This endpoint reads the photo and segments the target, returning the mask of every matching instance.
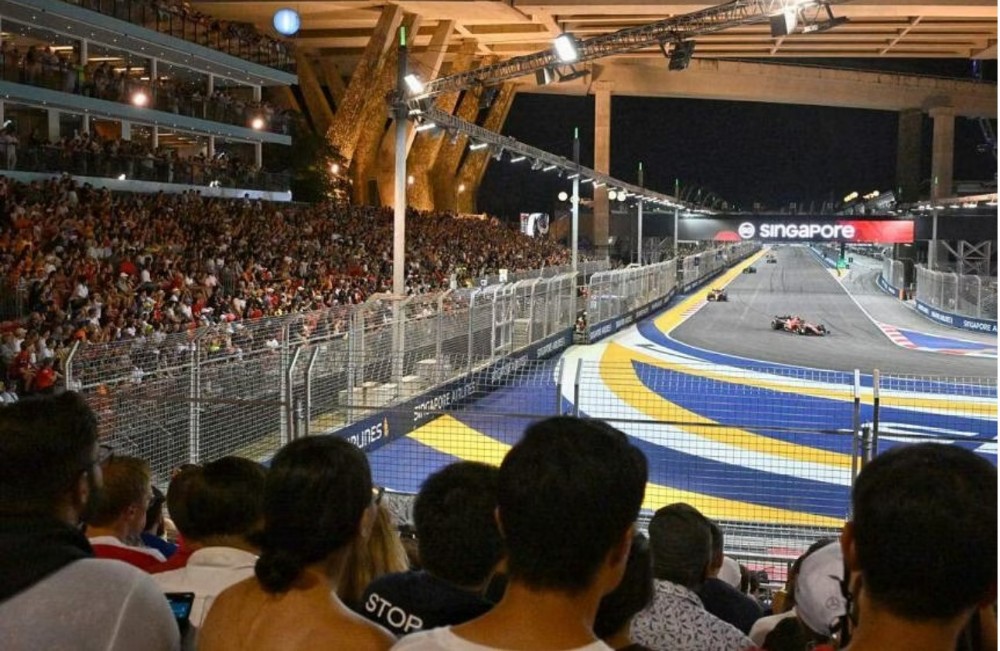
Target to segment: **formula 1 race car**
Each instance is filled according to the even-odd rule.
[[[712,302],[728,302],[728,296],[726,290],[722,289],[714,288],[710,290],[707,296],[707,301]]]
[[[758,272],[754,266],[749,266],[745,268],[744,268],[742,272],[742,273],[747,274],[753,274]]]
[[[824,336],[829,333],[828,329],[822,324],[815,324],[804,321],[800,316],[794,315],[786,315],[782,316],[776,316],[772,319],[771,324],[772,329],[804,335]]]
[[[768,255],[765,260],[767,264],[776,264],[777,262],[777,258],[773,255]]]

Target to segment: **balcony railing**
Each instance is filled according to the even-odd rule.
[[[68,3],[213,49],[249,61],[287,72],[294,72],[294,57],[286,44],[259,32],[250,24],[218,20],[183,5],[155,0],[62,0]]]

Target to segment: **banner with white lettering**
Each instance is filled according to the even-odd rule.
[[[907,219],[819,219],[789,215],[780,217],[762,217],[722,219],[694,218],[681,219],[678,223],[678,240],[705,240],[737,242],[747,240],[767,242],[835,242],[858,243],[909,243],[914,241],[914,221]]]

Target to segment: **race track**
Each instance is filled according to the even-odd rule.
[[[997,377],[996,359],[951,356],[899,348],[892,343],[808,248],[800,246],[784,246],[772,250],[778,260],[777,264],[766,264],[763,257],[755,263],[757,274],[741,274],[728,285],[729,303],[707,304],[672,332],[672,338],[685,344],[706,350],[758,360],[811,368],[869,373],[874,369],[890,373],[958,377]],[[825,337],[800,336],[770,329],[773,315],[798,314],[808,321],[824,323],[832,333]]]

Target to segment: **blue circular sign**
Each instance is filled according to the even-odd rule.
[[[283,8],[274,13],[273,20],[273,25],[276,31],[285,36],[291,36],[299,31],[301,24],[301,18],[297,11],[289,8]]]

